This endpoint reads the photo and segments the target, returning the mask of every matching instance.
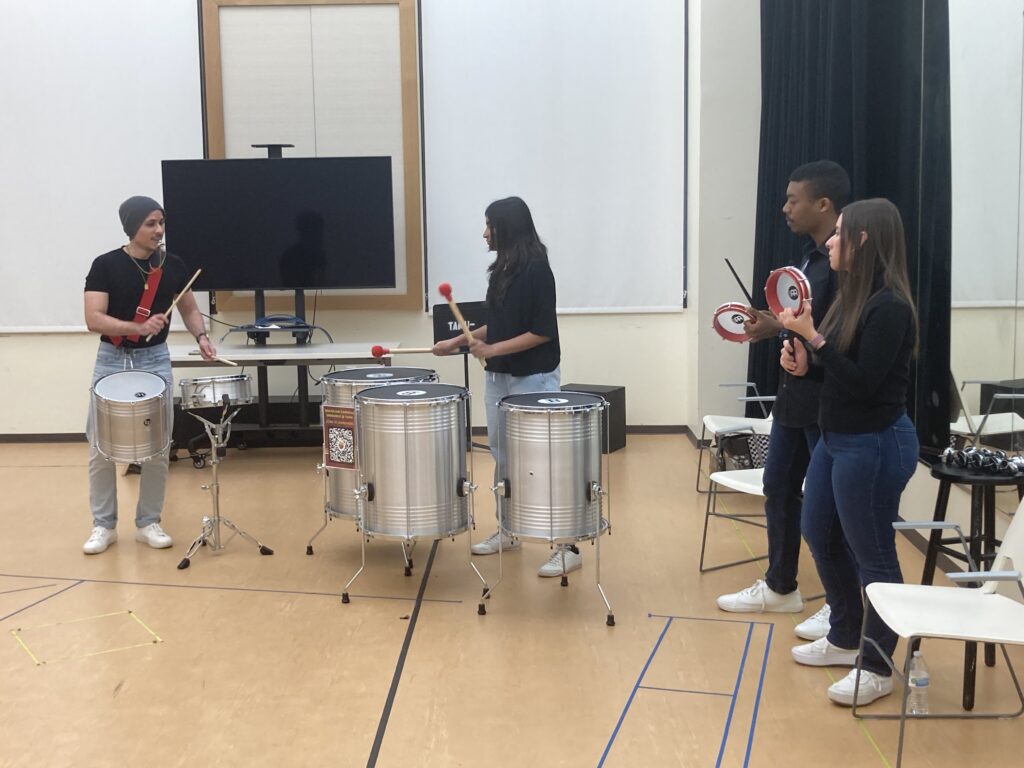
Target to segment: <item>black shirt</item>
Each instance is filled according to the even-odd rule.
[[[807,375],[802,377],[792,376],[782,370],[772,417],[787,427],[804,427],[812,425],[817,421],[819,413],[819,399],[822,386],[823,372],[812,365]],[[837,275],[830,268],[827,249],[824,244],[818,246],[813,240],[804,247],[800,261],[796,264],[806,276],[811,287],[812,317],[816,328],[820,326],[835,296],[837,289]]]
[[[850,433],[879,432],[894,423],[905,411],[915,334],[913,310],[903,299],[888,289],[882,289],[869,298],[859,321],[851,348],[845,355],[831,343],[826,343],[816,355],[825,372],[821,396],[820,425],[823,431]]]
[[[528,332],[550,338],[547,342],[517,353],[492,357],[486,361],[486,370],[493,372],[522,376],[550,372],[560,364],[560,349],[556,313],[556,294],[554,276],[546,259],[533,258],[511,280],[500,303],[488,305],[487,343],[492,344],[514,338]]]
[[[85,291],[103,292],[108,295],[107,315],[121,320],[132,322],[144,290],[146,279],[141,270],[148,268],[127,254],[121,247],[96,257],[85,280]],[[151,309],[153,314],[165,312],[188,282],[189,277],[186,267],[179,257],[168,253],[163,268],[163,272]],[[169,330],[169,324],[147,342],[144,336],[135,341],[124,338],[121,343],[122,347],[139,348],[159,345],[166,340]],[[157,265],[160,254],[154,254],[150,260],[152,265]],[[112,342],[108,336],[102,335],[102,341]]]

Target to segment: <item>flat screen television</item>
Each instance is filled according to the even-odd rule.
[[[396,287],[391,157],[308,158],[205,160],[170,160],[162,162],[163,194],[167,225],[166,248],[183,259],[191,272],[203,268],[193,288],[199,290],[371,289]]]

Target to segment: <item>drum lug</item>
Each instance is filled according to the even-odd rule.
[[[498,493],[505,498],[510,498],[511,494],[511,486],[510,482],[507,478],[497,482],[494,486],[491,487],[492,492]]]
[[[365,483],[355,488],[353,492],[357,500],[361,497],[365,498],[367,502],[372,502],[375,496],[373,483]]]
[[[478,486],[464,478],[460,478],[457,482],[456,487],[456,492],[459,497],[465,497],[469,494],[474,493]]]
[[[607,491],[603,489],[597,481],[591,481],[587,489],[587,500],[592,503],[597,500],[602,496],[607,495]]]

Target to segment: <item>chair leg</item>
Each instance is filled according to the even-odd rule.
[[[717,483],[710,482],[706,505],[699,564],[699,573],[705,573],[723,569],[737,565],[754,562],[768,558],[767,554],[743,559],[709,567],[704,566],[709,521],[711,517],[721,517],[762,528],[766,528],[765,524],[755,522],[743,518],[750,517],[763,517],[763,515],[733,515],[716,512],[718,489]]]
[[[697,493],[710,493],[710,487],[702,490],[700,487],[701,469],[703,456],[705,452],[710,451],[710,446],[705,447],[704,442],[706,438],[706,426],[702,426],[702,430],[699,442],[698,461],[695,483],[695,489]]]

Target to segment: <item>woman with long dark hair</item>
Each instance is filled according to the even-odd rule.
[[[790,374],[804,375],[808,368],[808,348],[824,371],[819,420],[822,436],[812,455],[806,478],[801,530],[812,552],[831,610],[829,635],[791,650],[796,662],[812,666],[854,666],[864,615],[861,588],[873,582],[902,583],[892,523],[897,520],[901,494],[917,466],[919,444],[916,431],[906,412],[911,360],[917,347],[918,325],[908,275],[903,224],[898,209],[887,199],[868,199],[845,206],[828,244],[831,268],[839,273],[838,293],[818,331],[808,310],[797,316],[788,309],[779,317],[785,327],[804,339],[784,343],[781,363]],[[891,671],[875,647],[865,645],[857,704],[867,704],[892,692]],[[872,612],[865,630],[891,658],[898,637]],[[827,690],[831,701],[848,706],[853,702],[856,672],[852,672]]]
[[[505,478],[504,438],[498,404],[507,395],[560,390],[560,350],[556,312],[555,280],[548,261],[547,249],[538,236],[528,205],[517,196],[496,200],[486,208],[483,237],[490,252],[497,255],[488,268],[489,279],[487,292],[488,324],[474,330],[470,351],[477,358],[486,361],[485,394],[489,446],[495,461],[495,479]],[[560,545],[538,572],[545,577],[562,576],[564,555],[565,573],[581,567],[581,556],[576,546]],[[471,548],[479,556],[498,552],[500,531]],[[434,353],[440,355],[452,354],[465,342],[462,336],[435,344]],[[507,537],[501,542],[502,550],[518,549],[520,543]]]

